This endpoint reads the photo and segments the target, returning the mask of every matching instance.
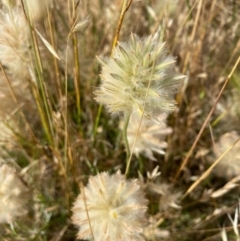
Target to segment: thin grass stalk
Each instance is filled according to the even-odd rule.
[[[98,126],[102,110],[103,106],[101,104],[98,108],[98,111],[95,123],[94,122],[93,135],[93,145],[95,145],[96,140],[95,136],[96,137]]]
[[[126,163],[128,166],[128,162],[130,155],[130,150],[128,141],[127,136],[127,132],[130,116],[132,114],[127,114],[125,117],[124,123],[123,134],[124,144],[125,142],[126,154],[127,154],[126,157]]]
[[[72,152],[71,146],[68,146],[68,152],[66,153],[68,153],[67,157],[68,155],[68,160],[71,166],[73,165],[73,161]],[[70,140],[68,135],[68,143],[70,143]]]
[[[240,46],[240,40],[239,38],[238,42],[237,42],[235,47],[231,54],[230,58],[224,67],[219,75],[219,78],[224,74],[229,67],[231,63],[237,54],[238,52],[239,54]]]
[[[121,11],[117,27],[114,38],[112,46],[112,50],[116,47],[118,39],[119,39],[119,36],[121,28],[124,18],[125,14],[129,8],[133,0],[130,0],[128,4],[127,5],[127,0],[123,0],[122,5]]]
[[[72,151],[70,146],[69,148],[70,138],[69,140],[68,129],[68,81],[67,77],[68,67],[68,52],[69,42],[72,32],[73,26],[74,28],[74,24],[73,20],[69,20],[73,22],[72,27],[70,30],[67,38],[66,51],[65,60],[66,58],[65,65],[65,87],[64,91],[65,95],[64,116],[64,161],[65,165],[64,166],[67,170],[67,165],[69,159],[70,162],[71,167],[73,163],[72,155]],[[70,4],[68,1],[69,15],[71,12],[70,8],[71,8]],[[75,15],[74,4],[72,1],[72,7]],[[77,53],[74,50],[74,54],[77,54],[77,57],[78,55],[78,51],[77,49]],[[79,65],[78,60],[77,63],[77,65],[76,62],[74,63],[78,66]],[[76,85],[75,86],[75,90],[78,91]],[[77,48],[77,41],[75,47]],[[78,73],[77,75],[79,75],[79,70],[78,68]],[[79,100],[79,107],[80,105],[80,98]],[[76,74],[75,77],[76,78]]]
[[[51,94],[49,96],[49,92],[47,91],[45,90],[47,90],[47,86],[46,86],[45,82],[43,82],[43,86],[45,91],[46,99],[45,97],[46,101],[47,105],[48,103],[49,113],[49,117],[50,125],[52,132],[52,138],[54,146],[56,146],[55,143],[54,133],[53,120],[52,118],[53,114],[52,104],[50,103],[53,103],[53,100]],[[52,102],[51,101],[52,99]]]
[[[70,140],[68,134],[68,81],[67,77],[68,67],[68,51],[67,51],[69,44],[69,42],[72,31],[70,29],[70,32],[67,38],[66,50],[66,54],[65,59],[66,57],[65,66],[65,96],[64,115],[64,133],[65,131],[64,140],[64,157],[65,167],[67,170],[67,164],[68,160],[70,161],[70,165],[72,165],[73,164],[72,153],[71,147],[69,147]]]
[[[82,182],[80,184],[80,188],[82,195],[83,193],[84,204],[86,212],[89,225],[90,228],[93,241],[95,241],[94,235],[93,232],[90,218],[88,210],[87,201],[86,203],[86,198],[84,188],[84,186]]]
[[[59,241],[63,240],[63,238],[62,240],[63,236],[69,228],[70,224],[69,223],[67,224],[60,230],[58,235],[56,235],[58,236],[54,238],[54,241]]]
[[[74,82],[76,98],[77,117],[77,122],[79,126],[80,128],[81,126],[81,106],[80,85],[81,81],[80,80],[80,63],[79,59],[78,42],[77,33],[72,31],[75,25],[77,20],[76,13],[76,9],[79,3],[79,0],[75,6],[75,1],[72,1],[72,7],[71,5],[72,10],[71,13],[72,11],[71,25],[72,27],[70,31],[70,35],[73,35],[72,40],[73,48],[74,62],[75,60],[74,71]]]
[[[57,85],[57,89],[58,97],[61,101],[62,100],[62,96],[61,85],[59,75],[60,77],[58,63],[56,58],[53,55],[53,60],[55,72],[55,77],[57,81],[56,80]],[[54,49],[56,49],[55,46],[55,41],[52,25],[52,16],[50,14],[48,5],[46,3],[47,7],[47,17],[50,35],[51,45],[52,45]]]
[[[68,52],[69,41],[70,35],[68,35],[67,40],[66,50],[66,54],[65,59],[66,57],[65,63],[66,61],[65,68],[65,97],[64,114],[64,158],[65,168],[67,168],[67,164],[68,148],[68,139],[69,141],[68,134],[68,81],[67,77],[68,65],[68,56],[67,52]]]
[[[75,62],[74,81],[76,97],[76,101],[77,115],[77,122],[80,128],[81,126],[81,107],[80,84],[81,83],[80,76],[80,65],[78,53],[78,44],[77,33],[74,32],[73,35],[73,44],[74,58]]]
[[[125,176],[127,177],[130,167],[130,164],[132,159],[133,153],[136,143],[139,133],[143,118],[144,114],[146,101],[148,94],[149,88],[152,81],[152,77],[153,71],[154,68],[152,66],[152,68],[149,81],[148,80],[147,92],[144,98],[144,103],[142,112],[140,121],[136,135],[134,140],[133,145],[131,148],[131,152],[129,158],[127,162],[127,164],[125,172]],[[155,61],[153,64],[154,67],[155,63]]]
[[[228,111],[225,111],[221,113],[211,124],[212,127],[216,126],[226,115],[227,117]]]
[[[38,113],[39,111],[41,121],[43,125],[43,128],[45,131],[46,136],[49,143],[51,143],[51,136],[49,136],[48,128],[47,123],[45,119],[45,116],[42,110],[42,108],[40,102],[39,96],[35,86],[33,84],[32,86],[32,92],[35,99],[35,101],[37,105]]]
[[[199,179],[198,179],[193,183],[182,197],[182,199],[183,199],[199,185],[201,181],[202,181],[210,174],[213,169],[222,159],[240,140],[240,138],[239,138],[232,144],[233,145],[229,147],[215,162],[201,175]]]
[[[128,172],[129,174],[130,164],[132,159],[133,153],[133,149],[134,151],[135,146],[138,136],[140,128],[142,121],[143,116],[144,112],[143,113],[143,114],[142,114],[138,129],[134,140],[133,145],[131,148],[131,151],[129,157],[127,161],[127,163],[125,171],[125,175],[127,178]]]
[[[36,32],[34,30],[33,32],[34,41],[36,48],[36,53],[38,56],[37,60],[39,60],[39,66],[42,67],[38,69],[38,74],[40,86],[41,93],[43,97],[43,101],[44,107],[46,113],[46,117],[48,121],[49,128],[51,135],[52,139],[52,143],[53,143],[54,133],[52,123],[52,117],[50,113],[52,113],[51,106],[49,102],[48,104],[47,92],[46,85],[45,87],[43,75],[42,62],[41,56],[39,50],[36,36]]]
[[[40,100],[43,100],[43,104],[39,103],[39,106],[43,109],[44,117],[45,117],[44,120],[46,123],[48,135],[50,140],[49,140],[52,145],[53,145],[54,141],[53,142],[54,137],[53,136],[53,132],[52,121],[50,113],[50,108],[48,104],[46,93],[47,92],[43,82],[44,82],[43,75],[41,60],[36,37],[35,32],[33,29],[32,31],[34,46],[34,53],[36,62],[37,76],[38,76],[37,80],[38,85],[40,88],[40,96],[39,94]]]
[[[37,82],[38,86],[40,89],[40,95],[39,95],[35,92],[34,94],[36,98],[38,109],[40,113],[41,120],[43,124],[46,136],[47,136],[48,141],[52,146],[54,142],[52,123],[52,121],[50,115],[49,107],[47,102],[46,93],[46,89],[44,88],[43,81],[43,71],[41,58],[38,46],[38,44],[34,27],[33,23],[28,11],[27,4],[25,0],[21,0],[23,10],[26,15],[28,22],[30,30],[30,34],[33,45],[33,50],[35,59],[37,74]],[[24,6],[25,4],[26,8],[25,10]],[[42,105],[42,101],[43,99],[43,103]]]

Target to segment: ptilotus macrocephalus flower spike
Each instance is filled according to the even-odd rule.
[[[155,34],[145,38],[141,38],[134,34],[132,34],[128,42],[119,42],[113,51],[112,56],[108,58],[104,57],[97,57],[102,67],[100,76],[101,78],[101,84],[97,91],[95,91],[95,99],[101,104],[105,105],[111,114],[127,114],[136,113],[140,115],[143,114],[151,119],[163,112],[171,112],[175,109],[176,105],[174,94],[178,89],[180,81],[184,76],[176,74],[174,70],[175,64],[175,59],[167,55],[165,45],[165,44],[161,39],[160,29]]]

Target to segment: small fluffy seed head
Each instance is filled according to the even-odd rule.
[[[133,33],[129,42],[123,43],[118,43],[118,46],[114,50],[111,58],[98,58],[101,65],[102,65],[101,78],[102,82],[100,88],[95,92],[97,101],[106,106],[109,111],[114,114],[123,113],[127,114],[134,113],[141,115],[142,113],[151,118],[157,113],[166,112],[172,112],[175,108],[175,101],[173,97],[174,92],[178,89],[179,81],[184,77],[176,75],[173,70],[175,60],[171,57],[166,55],[165,43],[161,41],[159,30],[154,35],[141,39]]]
[[[27,187],[17,174],[16,171],[7,165],[3,163],[0,167],[0,223],[11,223],[15,219],[20,216],[26,214],[26,205],[28,201],[29,197],[29,191]]]
[[[172,132],[172,129],[165,124],[167,115],[168,114],[164,113],[157,117],[158,123],[150,121],[145,118],[142,119],[135,115],[131,115],[128,126],[127,133],[127,137],[130,149],[131,151],[133,148],[133,153],[137,156],[141,154],[152,160],[156,160],[153,154],[154,152],[160,154],[165,154],[164,149],[167,148],[167,143],[165,140],[166,136]],[[139,127],[140,124],[140,129]],[[136,143],[135,141],[136,138]]]
[[[81,193],[76,200],[73,209],[73,215],[72,220],[74,224],[80,227],[78,234],[78,239],[92,239],[92,233],[95,241],[122,241],[143,240],[142,236],[141,236],[145,222],[145,213],[147,208],[146,206],[147,202],[142,191],[141,190],[137,180],[126,180],[124,175],[119,172],[113,175],[103,172],[94,177],[90,177],[88,185],[84,187]]]

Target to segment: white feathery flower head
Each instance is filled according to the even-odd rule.
[[[11,223],[17,217],[26,214],[26,205],[28,201],[28,199],[29,191],[27,187],[17,174],[15,170],[7,165],[3,163],[0,167],[0,223]]]
[[[118,172],[116,174],[110,175],[104,171],[96,176],[90,177],[88,185],[84,187],[81,194],[76,199],[73,209],[73,215],[72,220],[74,224],[80,227],[78,234],[78,239],[92,239],[92,234],[95,241],[130,241],[134,240],[137,241],[144,240],[142,237],[143,227],[145,224],[145,214],[147,207],[147,202],[142,191],[141,190],[137,180],[126,180],[125,176]]]
[[[0,58],[1,64],[7,68],[8,72],[19,78],[25,76],[28,67],[29,61],[29,57],[28,53],[29,49],[28,40],[29,33],[28,24],[21,9],[17,8],[11,9],[4,9],[7,11],[0,11]]]
[[[131,151],[133,147],[133,153],[137,156],[141,154],[152,160],[156,160],[153,154],[153,152],[163,155],[165,154],[164,149],[167,148],[167,143],[165,140],[166,136],[172,133],[172,128],[168,127],[165,122],[166,122],[167,114],[163,113],[157,117],[159,123],[154,123],[150,121],[145,118],[142,119],[142,122],[139,117],[135,115],[131,115],[128,126],[127,133],[127,137],[130,149]],[[136,138],[136,143],[135,140]],[[141,126],[140,123],[141,122]],[[140,124],[140,128],[139,127]],[[135,141],[135,145],[134,144]]]
[[[166,54],[165,43],[161,41],[160,30],[158,30],[155,34],[145,38],[140,38],[136,35],[132,33],[130,41],[124,43],[120,42],[113,52],[112,57],[108,58],[97,58],[102,66],[101,77],[102,82],[100,88],[95,92],[96,96],[95,99],[100,103],[106,106],[109,111],[114,114],[123,113],[127,114],[136,113],[141,116],[143,113],[151,119],[156,113],[171,112],[175,109],[175,102],[173,95],[176,91],[183,76],[174,74],[174,66],[175,60]]]

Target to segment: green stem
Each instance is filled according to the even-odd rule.
[[[98,111],[96,119],[94,126],[93,135],[93,145],[95,145],[96,137],[97,130],[99,123],[100,118],[102,110],[102,106],[101,104],[98,108]]]
[[[26,0],[23,0],[21,3],[26,15],[28,22],[28,23],[30,30],[31,41],[33,45],[33,49],[34,57],[36,65],[37,78],[37,85],[38,89],[35,89],[35,86],[33,87],[35,92],[34,94],[39,111],[40,115],[40,117],[42,121],[46,136],[50,145],[54,146],[54,132],[52,124],[51,111],[50,103],[47,100],[47,92],[46,87],[44,84],[43,72],[42,61],[37,40],[34,24],[28,10]]]
[[[125,118],[123,133],[123,137],[126,150],[127,157],[126,158],[126,163],[128,167],[129,163],[128,165],[130,154],[130,150],[128,141],[127,136],[127,132],[130,116],[130,114],[128,114]]]

